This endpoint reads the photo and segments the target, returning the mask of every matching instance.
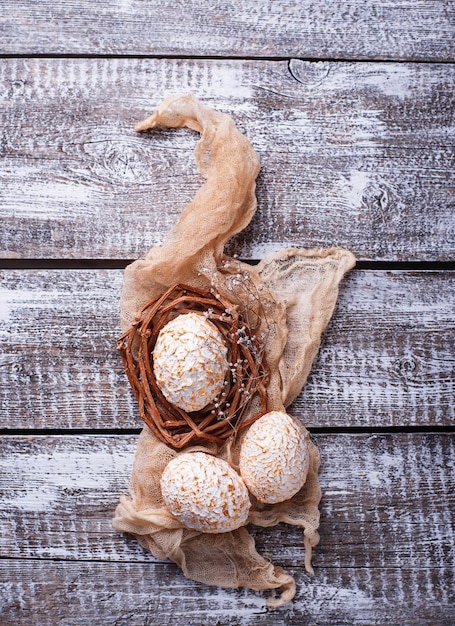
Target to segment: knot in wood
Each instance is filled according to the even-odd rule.
[[[415,379],[417,375],[418,371],[418,363],[416,359],[411,355],[407,355],[396,361],[395,365],[395,369],[397,373],[400,377],[410,381]]]

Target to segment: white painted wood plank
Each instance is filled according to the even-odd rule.
[[[390,272],[354,270],[342,283],[338,305],[324,337],[320,351],[307,384],[290,409],[310,427],[449,425],[454,422],[455,371],[454,272]],[[118,270],[77,270],[31,271],[16,270],[0,272],[0,396],[3,428],[140,428],[142,423],[116,348],[120,331],[118,319],[122,272]]]
[[[0,63],[0,119],[3,136],[0,165],[0,256],[11,258],[136,258],[144,255],[152,245],[160,244],[203,181],[196,171],[193,154],[198,135],[186,130],[156,132],[149,136],[133,132],[133,124],[153,111],[165,95],[190,91],[211,107],[230,113],[257,150],[262,163],[257,190],[259,207],[251,225],[229,244],[229,251],[254,260],[284,246],[323,247],[338,245],[351,249],[359,259],[445,261],[455,257],[454,164],[455,126],[455,66],[439,64],[332,63],[196,60],[102,59],[3,59]]]
[[[108,616],[139,624],[164,620],[163,624],[204,624],[209,611],[224,624],[250,624],[259,618],[268,624],[300,624],[304,618],[310,623],[365,624],[447,624],[454,607],[454,574],[455,448],[452,436],[443,434],[317,435],[316,439],[322,455],[321,482],[323,497],[321,508],[321,544],[313,551],[314,579],[304,572],[301,530],[283,524],[273,528],[254,530],[258,550],[293,573],[299,590],[294,603],[277,611],[266,613],[261,592],[220,590],[184,580],[176,565],[161,563],[137,546],[135,540],[115,531],[109,524],[120,493],[125,493],[137,440],[136,436],[0,437],[0,519],[3,531],[0,537],[0,554],[7,558],[0,569],[0,599],[3,615],[26,622],[32,611],[39,612],[41,624],[51,624],[57,617],[65,624],[82,624]]]
[[[371,0],[339,0],[328,4],[322,0],[279,1],[259,0],[208,3],[201,0],[190,0],[184,3],[150,0],[144,3],[131,0],[104,1],[73,0],[63,3],[53,0],[39,4],[31,0],[16,0],[5,4],[0,23],[0,52],[10,54],[107,54],[235,56],[289,56],[325,58],[420,60],[449,60],[455,58],[453,34],[454,5],[451,0],[416,0],[411,3],[406,0],[376,3]]]
[[[337,583],[329,573],[311,579],[295,568],[290,571],[298,580],[301,586],[293,602],[270,612],[264,605],[263,596],[251,591],[202,587],[182,577],[177,579],[174,566],[133,563],[65,563],[50,561],[29,561],[16,560],[0,562],[0,600],[4,624],[53,626],[57,623],[73,626],[104,623],[122,626],[205,626],[212,623],[221,626],[300,626],[305,623],[321,626],[395,626],[402,623],[417,626],[451,626],[454,608],[453,595],[442,590],[440,599],[427,598],[425,589],[419,599],[410,598],[403,604],[398,603],[392,585],[398,572],[382,571],[377,573],[378,579],[387,581],[380,599],[370,596],[363,589],[361,584],[356,587]],[[417,573],[403,568],[399,574],[400,581],[410,590],[417,577],[432,577],[433,572],[420,568]],[[365,585],[371,576],[371,570],[346,570],[346,577],[352,574]]]
[[[379,425],[399,427],[417,425],[454,425],[455,414],[455,274],[451,272],[386,272],[354,271],[342,284],[336,310],[322,341],[322,345],[304,389],[292,406],[293,410],[315,426],[364,426]]]

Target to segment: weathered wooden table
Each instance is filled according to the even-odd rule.
[[[280,624],[451,625],[455,623],[454,289],[455,285],[454,170],[455,2],[442,0],[344,1],[158,2],[84,0],[38,3],[28,0],[6,1],[0,20],[0,145],[1,283],[0,287],[1,501],[0,624],[55,625],[119,624],[226,625]],[[305,574],[302,530],[288,526],[253,531],[259,550],[294,574],[299,589],[293,603],[267,612],[263,593],[207,587],[185,579],[174,564],[157,560],[110,524],[120,494],[126,493],[139,430],[142,425],[116,350],[122,267],[160,242],[202,182],[194,165],[195,134],[189,131],[164,131],[151,137],[134,133],[133,123],[151,113],[164,96],[190,91],[211,107],[230,113],[260,155],[262,166],[258,181],[258,211],[250,226],[229,245],[228,252],[253,260],[286,246],[316,247],[343,246],[355,252],[359,264],[342,283],[339,302],[306,387],[290,409],[310,430],[322,453],[321,541],[313,556],[315,577]]]

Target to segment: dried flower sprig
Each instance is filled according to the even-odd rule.
[[[222,444],[230,435],[250,425],[267,411],[266,392],[269,376],[264,356],[264,342],[251,331],[247,322],[248,314],[238,305],[230,302],[214,290],[204,291],[186,285],[176,284],[162,294],[151,299],[139,311],[131,328],[121,335],[118,341],[118,347],[133,392],[138,402],[141,417],[159,439],[178,450],[190,445],[212,442]],[[211,321],[223,336],[227,346],[229,366],[222,390],[215,400],[201,410],[188,413],[171,403],[165,398],[156,382],[153,370],[153,349],[160,331],[166,323],[177,315],[190,312],[199,313]],[[254,398],[258,398],[258,410],[244,420],[245,413]]]
[[[261,283],[257,284],[246,264],[239,261],[237,255],[231,257],[224,257],[217,267],[217,273],[211,276],[213,289],[219,284],[219,287],[231,302],[240,304],[242,308],[242,316],[251,333],[258,334],[261,327],[261,338],[265,344],[273,335],[276,331],[274,325],[277,303],[272,293]]]

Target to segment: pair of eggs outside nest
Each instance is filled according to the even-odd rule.
[[[302,488],[306,480],[310,460],[308,439],[302,427],[283,411],[272,411],[258,419],[250,428],[246,434],[240,450],[239,474],[226,461],[203,452],[182,452],[168,463],[161,477],[161,486],[163,498],[171,513],[187,527],[207,533],[217,533],[235,530],[246,523],[251,505],[250,492],[261,502],[267,504],[274,504],[290,499]]]
[[[181,453],[170,462],[163,472],[161,483],[163,498],[170,511],[186,526],[204,532],[225,532],[239,527],[246,523],[251,504],[249,492],[261,502],[271,504],[287,500],[297,493],[305,482],[309,464],[308,440],[299,424],[283,411],[273,411],[263,416],[250,427],[243,441],[240,453],[239,475],[229,464],[218,458],[202,452]],[[227,347],[219,331],[205,316],[195,313],[181,314],[165,325],[158,335],[153,354],[153,364],[156,381],[167,400],[186,411],[199,411],[215,399],[222,390],[229,365],[227,361]]]

